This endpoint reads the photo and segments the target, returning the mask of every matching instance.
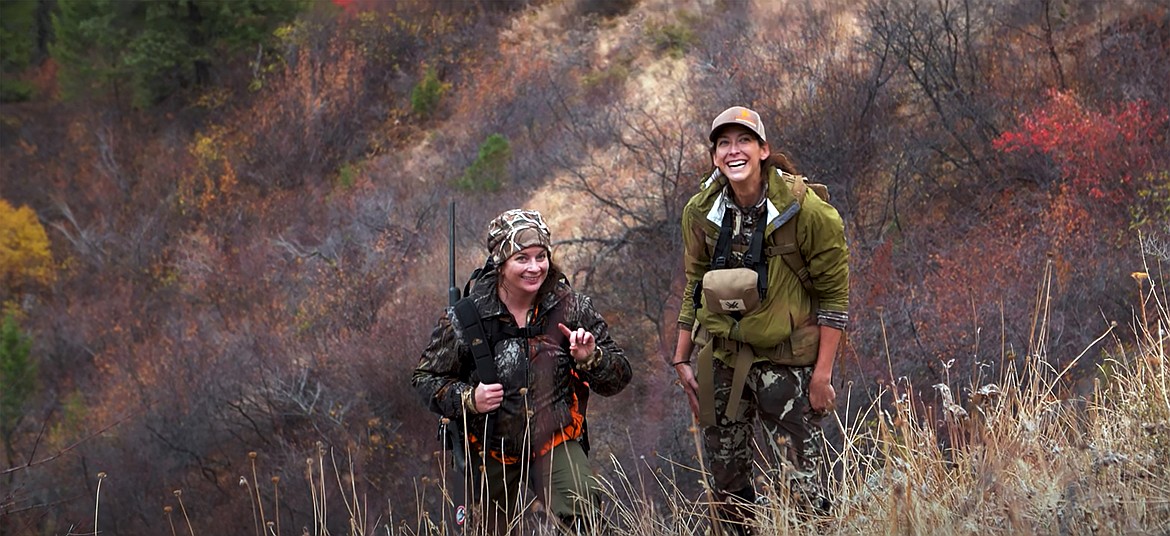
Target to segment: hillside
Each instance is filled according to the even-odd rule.
[[[410,374],[447,300],[448,204],[454,201],[457,285],[484,261],[484,228],[492,216],[514,206],[542,210],[551,226],[556,257],[578,288],[590,294],[634,364],[635,380],[622,394],[590,401],[594,467],[606,475],[617,465],[648,509],[626,514],[676,520],[661,533],[698,533],[703,512],[679,507],[700,495],[689,411],[665,362],[673,350],[682,281],[679,215],[710,163],[705,133],[715,113],[735,103],[761,111],[773,147],[792,157],[804,174],[827,184],[847,226],[851,258],[850,330],[834,379],[843,402],[828,432],[837,452],[868,452],[872,476],[842,460],[843,483],[892,478],[875,467],[899,457],[873,445],[915,447],[953,465],[957,423],[942,417],[951,405],[972,408],[986,384],[1020,386],[996,418],[1060,407],[1041,429],[1079,420],[1136,384],[1165,376],[1160,364],[1142,368],[1134,356],[1157,356],[1165,319],[1164,272],[1170,233],[1170,6],[1156,2],[1074,3],[1022,2],[599,0],[435,2],[306,1],[302,11],[283,14],[254,46],[196,61],[196,76],[160,75],[146,98],[129,90],[133,76],[116,75],[79,93],[63,46],[3,75],[35,89],[27,101],[0,103],[0,191],[7,230],[43,230],[50,260],[0,242],[0,301],[29,346],[27,367],[1,369],[0,535],[101,533],[150,535],[177,526],[198,534],[251,534],[261,503],[285,531],[424,534],[423,512],[439,512],[436,421],[409,386]],[[1114,489],[1084,481],[1030,504],[1027,519],[1005,520],[991,532],[1087,533],[1086,523],[1065,531],[1047,509],[1073,493],[1100,498]],[[1150,509],[1129,530],[1154,533],[1166,527],[1165,473],[1150,474]],[[902,526],[870,520],[870,531],[928,532],[949,518],[936,512]],[[851,499],[838,521],[865,526],[862,489],[843,484]],[[949,477],[992,495],[990,488],[952,475],[907,471],[901,477],[944,487]],[[996,423],[994,429],[1032,464],[1043,454]],[[1068,467],[1106,455],[1096,447],[1067,456]],[[1156,438],[1166,416],[1157,405],[1144,418]],[[955,499],[966,521],[978,518],[981,502]],[[346,511],[356,497],[364,514],[351,529]],[[1165,454],[1161,443],[1141,467],[1149,472]],[[906,418],[875,432],[884,411]],[[1086,437],[1061,438],[1061,449],[1086,445]],[[896,497],[878,501],[890,509],[913,509]],[[1053,481],[1073,475],[1043,466]],[[21,363],[6,349],[0,364]],[[669,474],[673,486],[647,484]],[[1016,487],[1000,496],[1025,497]]]

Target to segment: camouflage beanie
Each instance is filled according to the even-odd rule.
[[[487,233],[487,247],[493,263],[499,265],[516,253],[527,247],[536,245],[543,246],[547,251],[551,245],[550,232],[538,210],[512,209],[501,214],[489,223]]]

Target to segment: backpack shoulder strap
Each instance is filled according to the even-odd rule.
[[[815,296],[815,289],[804,258],[799,248],[796,237],[796,219],[794,218],[784,224],[773,233],[777,244],[767,249],[769,255],[779,255],[790,269],[797,277],[806,291]]]
[[[485,383],[498,383],[492,344],[485,331],[484,326],[477,307],[471,297],[465,297],[456,302],[454,308],[455,314],[459,321],[466,339],[464,342],[469,346],[473,357],[476,371],[481,380]]]
[[[711,255],[709,269],[713,270],[726,268],[730,258],[731,250],[732,228],[734,224],[735,216],[731,210],[725,210],[718,237]]]
[[[807,292],[815,298],[815,289],[808,270],[806,262],[799,248],[796,236],[796,223],[800,214],[782,225],[774,232],[775,244],[767,249],[766,254],[770,256],[779,255],[790,269],[797,277]],[[809,185],[806,177],[783,173],[783,177],[797,201],[802,205],[809,187],[813,187],[815,193],[820,194],[815,185]]]
[[[806,177],[783,173],[783,177],[789,186],[791,192],[798,202],[803,205],[805,195],[809,186]]]
[[[812,182],[808,182],[806,180],[808,188],[812,189],[821,200],[827,203],[830,201],[830,196],[829,191],[827,185],[819,183]]]

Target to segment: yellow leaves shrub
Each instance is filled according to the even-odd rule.
[[[54,280],[55,275],[51,251],[47,234],[31,208],[24,206],[17,209],[5,200],[0,199],[0,282],[4,295],[16,294],[32,284],[48,284]]]
[[[218,199],[228,199],[236,189],[239,181],[234,167],[225,149],[231,143],[227,129],[213,127],[208,134],[197,134],[189,152],[194,159],[193,172],[185,175],[181,180],[179,202],[183,209],[193,206],[200,212],[205,211]]]

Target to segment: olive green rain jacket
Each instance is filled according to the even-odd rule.
[[[713,336],[749,344],[756,350],[755,362],[769,359],[764,349],[777,347],[788,341],[797,361],[815,362],[819,333],[817,329],[797,329],[803,326],[815,326],[818,311],[847,313],[849,288],[848,253],[842,220],[837,210],[808,188],[801,204],[791,191],[792,181],[801,179],[768,166],[762,171],[768,178],[767,220],[765,250],[768,260],[768,294],[755,311],[738,320],[727,314],[714,313],[704,308],[695,309],[693,299],[695,288],[709,268],[712,253],[723,219],[726,178],[716,170],[689,201],[683,210],[682,221],[684,260],[687,282],[678,321],[681,329],[692,329],[696,321]],[[777,246],[777,228],[794,218],[796,223],[796,242],[805,261],[817,295],[816,301],[805,289],[797,276],[774,250]],[[713,355],[730,366],[734,357],[731,351],[719,347]]]

